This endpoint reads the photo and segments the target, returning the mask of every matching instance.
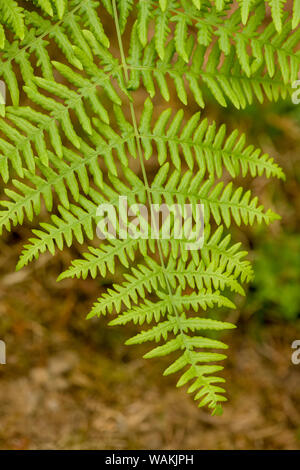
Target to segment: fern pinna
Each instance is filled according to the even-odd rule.
[[[215,413],[220,413],[225,389],[219,385],[225,380],[217,374],[223,367],[218,363],[227,356],[210,350],[223,350],[228,347],[219,340],[211,338],[210,331],[234,328],[233,324],[211,318],[202,311],[219,307],[235,308],[227,292],[244,293],[241,284],[253,278],[252,268],[238,242],[233,244],[227,230],[233,224],[269,223],[279,217],[273,212],[265,209],[250,191],[234,185],[235,177],[248,175],[284,178],[283,172],[273,159],[247,143],[244,135],[235,130],[229,134],[225,127],[205,119],[205,101],[208,94],[222,106],[232,105],[239,109],[257,101],[285,99],[290,94],[299,69],[300,1],[294,0],[292,13],[284,9],[285,0],[239,0],[237,4],[230,0],[69,0],[27,0],[25,9],[15,0],[0,0],[0,76],[7,88],[7,105],[0,104],[0,172],[5,186],[0,215],[1,232],[23,223],[25,218],[34,223],[42,208],[49,213],[48,221],[41,222],[24,248],[18,264],[19,269],[47,250],[53,254],[76,241],[80,243],[91,240],[86,253],[61,274],[60,278],[114,275],[117,264],[127,270],[122,283],[116,284],[97,300],[88,317],[116,314],[110,325],[124,325],[130,322],[147,326],[127,343],[161,342],[144,355],[148,358],[175,354],[164,374],[180,373],[178,386],[187,384],[200,406],[206,405]],[[172,228],[170,239],[118,238],[100,242],[96,235],[97,207],[105,202],[117,206],[120,196],[126,196],[130,204],[180,203],[203,204],[205,226],[202,250],[187,250]],[[175,90],[177,110],[169,109],[166,104]],[[199,109],[187,119],[186,104],[192,104]],[[140,117],[138,108],[142,95],[144,106]],[[221,181],[225,171],[227,183]]]

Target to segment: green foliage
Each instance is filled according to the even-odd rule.
[[[263,242],[256,254],[256,258],[254,263],[255,275],[253,287],[255,288],[250,292],[248,301],[249,307],[257,312],[261,318],[267,315],[278,319],[282,318],[291,321],[295,320],[299,317],[300,293],[299,287],[300,277],[300,240],[298,236],[288,234],[279,238]]]
[[[7,84],[9,105],[0,121],[0,173],[5,186],[0,215],[0,231],[9,230],[27,220],[35,224],[37,216],[43,219],[24,249],[18,264],[18,270],[47,250],[54,254],[57,248],[96,239],[97,207],[103,203],[118,204],[119,196],[127,196],[129,203],[203,204],[205,225],[204,246],[200,251],[190,251],[175,237],[173,225],[170,239],[120,239],[103,241],[98,248],[91,242],[87,252],[61,275],[59,279],[113,274],[120,263],[126,271],[123,281],[102,295],[93,306],[89,317],[117,313],[111,325],[148,324],[148,328],[129,340],[129,344],[163,341],[144,356],[148,358],[175,354],[175,359],[165,371],[165,375],[181,371],[178,386],[191,382],[187,391],[195,394],[200,406],[207,405],[215,413],[220,413],[225,390],[217,384],[225,381],[216,375],[225,356],[207,349],[226,349],[225,343],[209,337],[209,330],[223,331],[235,327],[230,323],[207,318],[202,311],[218,307],[234,308],[227,291],[244,294],[241,284],[253,278],[252,268],[238,242],[233,245],[227,230],[232,224],[270,223],[279,217],[271,209],[266,210],[251,192],[233,181],[240,176],[285,178],[282,170],[270,157],[246,142],[246,136],[194,113],[191,117],[182,106],[190,102],[203,109],[207,91],[222,107],[230,104],[240,110],[253,102],[286,98],[292,91],[291,82],[297,78],[299,66],[299,1],[295,0],[293,17],[283,10],[284,1],[269,1],[274,22],[269,19],[264,0],[239,1],[239,7],[234,9],[232,1],[142,0],[101,0],[34,0],[29,11],[20,7],[15,0],[0,0],[1,19],[0,34],[0,76]],[[153,103],[169,101],[173,88],[180,107],[176,112],[169,108],[157,113]],[[142,115],[138,115],[136,90],[145,94]],[[108,37],[104,25],[110,21],[116,26],[115,38]],[[127,51],[123,34],[130,39]],[[53,61],[53,46],[58,52]]]

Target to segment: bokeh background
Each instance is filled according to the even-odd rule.
[[[77,245],[53,256],[45,254],[20,272],[15,272],[15,266],[25,240],[30,234],[30,226],[25,224],[0,238],[0,338],[7,343],[7,364],[0,366],[0,449],[300,449],[300,365],[291,364],[292,342],[300,337],[300,107],[289,100],[276,104],[252,105],[242,112],[230,107],[223,109],[207,94],[204,115],[226,124],[229,131],[237,127],[247,134],[247,142],[259,146],[274,157],[286,172],[286,182],[270,181],[263,177],[246,182],[266,205],[276,210],[283,218],[270,227],[232,228],[234,240],[243,242],[254,264],[255,280],[247,289],[246,298],[236,297],[237,311],[219,311],[220,318],[235,322],[239,328],[222,337],[230,346],[223,376],[227,379],[228,399],[222,417],[213,417],[205,410],[199,410],[184,390],[176,390],[176,377],[163,378],[161,374],[168,360],[143,360],[144,347],[128,347],[123,344],[136,328],[107,327],[107,319],[84,320],[93,302],[121,273],[114,278],[56,281],[58,274],[68,266],[73,257],[79,257],[84,248]],[[141,110],[145,96],[142,91],[135,94],[137,113]],[[191,98],[185,112],[193,114],[197,109]],[[113,38],[115,33],[111,21],[107,18],[105,26]],[[165,105],[158,94],[154,101],[157,111]],[[169,106],[179,107],[174,93]],[[61,59],[54,46],[51,58]]]

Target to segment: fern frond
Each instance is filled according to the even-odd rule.
[[[24,87],[30,99],[51,114],[46,115],[29,108],[8,108],[9,118],[17,126],[27,133],[28,137],[20,134],[17,130],[2,119],[0,125],[10,140],[14,143],[14,147],[10,147],[8,142],[2,143],[6,153],[4,157],[6,161],[11,161],[21,177],[24,165],[19,158],[15,163],[15,154],[23,154],[27,168],[34,172],[34,161],[31,146],[35,144],[42,162],[45,163],[47,158],[47,151],[45,142],[46,134],[48,134],[54,150],[58,156],[62,158],[62,141],[65,136],[76,148],[80,148],[80,139],[75,130],[69,112],[74,111],[83,129],[90,137],[92,141],[105,146],[103,139],[93,131],[90,119],[85,109],[87,104],[91,106],[93,110],[103,123],[102,131],[105,123],[109,123],[108,113],[98,97],[97,86],[102,86],[109,97],[114,103],[120,105],[121,101],[104,73],[98,71],[93,83],[72,71],[66,66],[55,63],[55,67],[74,84],[78,86],[77,93],[64,85],[39,77],[32,78],[31,86]],[[65,103],[60,103],[53,99],[40,93],[35,85],[63,99]],[[8,180],[9,170],[6,162],[1,173],[2,177]],[[107,126],[105,137],[110,139],[116,136]],[[118,153],[123,164],[126,164],[127,158],[121,150]],[[61,130],[57,126],[57,122],[61,123]],[[34,127],[31,122],[39,124]]]
[[[77,204],[68,204],[67,198],[65,201],[68,209],[62,206],[58,206],[60,216],[54,215],[51,216],[52,224],[48,223],[42,223],[40,227],[44,230],[32,230],[36,237],[29,240],[30,244],[25,245],[17,267],[19,269],[48,249],[54,255],[56,246],[62,251],[65,242],[70,247],[74,238],[81,244],[84,240],[83,234],[84,232],[89,240],[93,239],[93,232],[97,217],[97,209],[99,205],[108,202],[114,206],[118,204],[119,198],[119,192],[103,183],[101,171],[96,163],[96,159],[98,154],[97,150],[92,150],[90,156],[92,159],[89,170],[94,176],[94,180],[98,187],[98,191],[90,187],[86,196],[79,194],[77,198]],[[145,192],[144,185],[140,182],[140,187],[134,190],[130,187],[123,186],[122,189],[129,192],[122,193],[128,197],[128,203],[133,202],[135,194],[141,202],[145,202],[144,196]],[[67,171],[70,176],[75,173],[75,168],[81,173],[78,161],[75,160],[75,167],[70,167]],[[54,189],[59,193],[59,189],[58,185],[54,185]],[[71,178],[69,184],[74,184],[74,179]],[[72,194],[77,189],[72,188]],[[118,190],[120,187],[120,182],[118,182]],[[103,190],[101,195],[100,187]],[[136,184],[137,177],[134,181]],[[61,184],[61,176],[59,179]],[[13,209],[9,208],[10,212]],[[100,141],[99,147],[101,147]]]
[[[285,0],[268,0],[268,2],[271,8],[272,16],[277,32],[281,32],[282,28],[282,23],[283,9],[285,2]]]
[[[250,282],[254,276],[253,270],[250,262],[242,259],[247,255],[247,252],[239,250],[241,243],[237,243],[231,246],[229,245],[232,237],[228,233],[223,239],[222,237],[224,230],[223,226],[219,226],[215,232],[210,236],[211,229],[209,224],[204,233],[204,243],[201,252],[201,257],[207,267],[213,260],[218,265],[225,267],[228,274],[234,273],[235,278],[241,277],[241,282]]]
[[[119,19],[121,32],[123,32],[126,26],[127,20],[130,13],[133,7],[134,1],[135,0],[118,0],[118,6],[120,14]],[[111,9],[111,14],[113,14],[112,10]]]
[[[7,85],[9,106],[0,105],[0,173],[5,185],[0,206],[0,233],[28,221],[34,226],[33,235],[25,245],[18,264],[18,270],[47,250],[52,254],[75,242],[82,244],[88,240],[88,251],[60,275],[59,279],[114,274],[120,262],[124,280],[100,295],[88,317],[115,314],[112,325],[149,324],[148,330],[136,334],[127,344],[162,341],[144,355],[147,359],[176,354],[163,374],[181,373],[177,386],[192,382],[188,389],[200,401],[199,406],[208,405],[214,413],[220,413],[225,390],[217,384],[225,381],[216,375],[225,356],[208,349],[227,349],[226,343],[210,337],[209,330],[222,332],[235,327],[230,323],[204,317],[204,311],[213,308],[236,308],[231,299],[232,293],[244,295],[242,284],[253,279],[253,270],[240,243],[233,243],[227,230],[233,224],[269,223],[279,218],[272,210],[264,208],[246,187],[236,186],[233,180],[239,176],[284,178],[283,171],[270,156],[247,144],[245,135],[235,130],[227,135],[226,126],[209,121],[198,112],[187,118],[183,109],[155,109],[151,99],[159,92],[166,102],[171,98],[171,89],[185,106],[191,97],[203,109],[208,95],[224,107],[230,104],[239,109],[257,101],[285,99],[291,91],[291,82],[297,79],[300,63],[299,44],[299,0],[294,1],[293,18],[284,10],[285,0],[267,0],[271,6],[273,21],[266,15],[265,0],[239,0],[239,8],[233,9],[231,0],[158,0],[69,0],[33,0],[30,12],[13,0],[0,0],[0,76]],[[128,204],[143,205],[151,211],[154,204],[192,206],[191,222],[199,220],[198,204],[204,209],[201,248],[189,250],[185,234],[179,239],[176,234],[176,221],[170,216],[149,238],[121,237],[121,219],[115,221],[116,239],[107,239],[95,249],[95,233],[99,218],[97,209],[103,204],[110,204],[120,217],[119,197],[127,198]],[[104,26],[103,8],[111,16],[116,28],[116,44]],[[135,90],[144,100],[141,116],[137,117]],[[61,60],[52,60],[53,46],[60,49]],[[129,39],[128,50],[121,39],[125,29]],[[26,106],[18,106],[24,91],[26,95]],[[44,207],[42,222],[34,223]],[[146,227],[151,230],[152,224],[147,220]],[[226,184],[221,181],[226,171]]]
[[[135,253],[138,249],[142,256],[146,258],[147,253],[153,253],[155,250],[154,240],[137,239],[129,238],[126,240],[109,240],[107,244],[102,244],[100,248],[89,247],[89,252],[83,254],[83,259],[73,260],[69,269],[64,272],[59,276],[59,280],[70,277],[85,278],[90,274],[95,279],[98,273],[104,278],[108,269],[113,274],[115,271],[115,258],[118,254],[119,261],[127,268],[129,268],[129,261],[133,262],[135,258]],[[224,267],[224,273],[229,276],[225,283],[231,282],[230,276],[232,273],[235,280],[240,276],[242,282],[248,282],[253,279],[253,270],[250,262],[242,259],[247,255],[247,251],[239,251],[240,242],[230,246],[230,233],[222,239],[223,229],[221,225],[210,237],[211,225],[207,225],[205,230],[203,246],[201,250],[201,259],[207,268],[212,265]],[[193,252],[194,265],[198,265],[199,259],[196,252]],[[167,250],[164,253],[166,257],[170,254],[170,244],[166,243]],[[241,291],[235,282],[232,282],[233,290]],[[182,262],[187,261],[188,257],[184,260],[186,252],[181,252]],[[193,283],[194,278],[192,274],[189,281]],[[176,243],[179,240],[172,240]],[[218,287],[219,285],[218,280],[216,280]]]
[[[208,353],[199,351],[199,348],[207,348],[209,343],[213,347],[224,349],[223,343],[216,342],[208,340],[208,343],[199,336],[191,337],[188,331],[211,330],[221,330],[234,328],[234,325],[224,322],[201,318],[187,318],[183,312],[175,316],[170,315],[167,321],[162,322],[148,330],[140,333],[136,336],[127,341],[127,344],[138,344],[150,341],[158,341],[162,338],[166,341],[165,344],[154,349],[145,355],[146,358],[165,356],[179,350],[183,350],[180,356],[164,371],[164,375],[173,374],[185,368],[185,370],[177,383],[178,387],[184,385],[191,380],[195,380],[188,390],[191,393],[199,390],[195,397],[195,400],[202,398],[198,406],[208,405],[216,413],[220,413],[219,403],[226,400],[223,394],[226,390],[211,384],[224,382],[224,379],[211,375],[223,369],[223,367],[218,365],[204,365],[210,362],[216,362],[226,359],[225,355],[217,353]],[[171,332],[176,338],[167,341],[167,337]]]
[[[29,263],[32,259],[36,258],[47,250],[54,255],[56,246],[61,250],[65,242],[68,247],[72,245],[73,237],[79,243],[83,243],[85,235],[90,240],[94,238],[93,223],[93,216],[97,206],[82,195],[79,199],[80,206],[70,205],[69,211],[62,206],[58,206],[60,216],[54,215],[51,216],[52,224],[46,223],[40,223],[41,229],[38,230],[34,229],[33,234],[37,237],[29,239],[30,244],[24,246],[23,252],[17,265],[17,270]]]
[[[65,161],[58,158],[52,153],[49,153],[49,159],[53,167],[52,168],[36,159],[35,164],[40,169],[41,176],[31,173],[25,169],[24,176],[31,184],[31,186],[18,180],[12,180],[14,186],[18,191],[6,189],[5,194],[11,200],[1,201],[0,204],[7,209],[0,212],[0,233],[4,227],[9,231],[11,228],[11,222],[14,226],[23,223],[25,213],[31,222],[33,215],[32,207],[34,210],[34,214],[39,215],[41,198],[44,199],[46,208],[49,212],[52,210],[53,202],[53,192],[55,192],[59,201],[66,209],[70,209],[70,198],[72,197],[77,203],[81,192],[87,194],[90,189],[90,182],[87,169],[94,175],[93,181],[96,186],[102,185],[102,175],[95,163],[96,158],[95,151],[91,148],[85,159],[69,149],[63,147],[63,154]]]
[[[33,3],[39,7],[42,11],[51,16],[55,15],[54,14],[53,8],[50,0],[33,0]],[[29,2],[31,0],[25,0]]]
[[[109,40],[105,34],[101,21],[96,12],[100,2],[92,0],[73,0],[69,2],[69,6],[67,11],[65,11],[66,4],[64,0],[53,0],[52,5],[57,17],[53,23],[36,12],[25,12],[25,17],[27,29],[22,38],[22,44],[19,49],[15,43],[7,44],[2,58],[3,66],[7,71],[6,74],[4,69],[0,71],[6,82],[12,97],[14,105],[18,105],[19,98],[16,94],[15,89],[16,76],[12,65],[15,61],[20,67],[22,76],[25,84],[28,84],[29,78],[33,81],[34,75],[33,71],[30,75],[25,71],[29,68],[31,53],[38,59],[37,65],[41,67],[44,78],[49,80],[53,79],[53,69],[47,48],[50,42],[43,38],[48,35],[50,40],[54,40],[56,44],[62,51],[69,63],[78,69],[82,69],[82,64],[75,54],[73,47],[75,45],[83,49],[85,53],[90,55],[88,42],[86,40],[83,33],[83,28],[88,28],[98,41],[106,47],[109,47]],[[39,5],[43,11],[50,12],[48,3],[41,0]],[[9,0],[11,3],[15,0]]]
[[[172,162],[178,170],[181,166],[181,153],[190,171],[197,164],[203,174],[207,168],[209,175],[221,177],[224,165],[233,178],[241,172],[244,177],[249,170],[252,177],[266,173],[267,177],[273,176],[283,179],[284,175],[281,169],[267,154],[263,154],[252,146],[245,147],[245,135],[238,136],[238,132],[234,131],[225,140],[226,128],[223,124],[218,130],[215,122],[209,124],[207,119],[200,121],[200,113],[195,113],[184,126],[181,133],[179,134],[184,118],[184,114],[182,110],[177,113],[174,118],[170,121],[171,109],[165,109],[151,129],[151,121],[153,113],[153,106],[150,100],[146,100],[144,108],[143,122],[140,126],[140,133],[145,153],[145,159],[149,158],[152,151],[151,140],[156,144],[160,166],[164,164],[169,153]]]
[[[249,15],[253,2],[253,0],[238,0],[241,10],[241,15],[242,21],[244,25],[247,23]],[[220,9],[221,11],[223,10],[221,9]]]
[[[191,65],[185,63],[180,57],[173,61],[176,53],[174,42],[170,41],[165,51],[165,57],[163,61],[157,59],[153,40],[148,44],[143,56],[136,62],[131,60],[129,67],[132,71],[130,89],[137,89],[141,80],[152,98],[156,93],[155,82],[157,83],[159,90],[164,99],[168,101],[170,97],[168,78],[174,81],[178,97],[183,104],[187,105],[187,98],[186,81],[195,100],[200,107],[204,107],[203,90],[208,89],[214,97],[222,106],[226,106],[228,102],[239,108],[245,108],[247,104],[252,104],[254,97],[260,102],[264,102],[264,95],[271,101],[276,101],[280,95],[285,98],[291,91],[286,78],[288,67],[283,71],[285,79],[283,84],[280,70],[275,71],[275,63],[276,53],[271,45],[265,47],[265,58],[263,57],[260,43],[255,43],[256,60],[252,64],[251,77],[247,76],[236,60],[234,49],[223,59],[219,45],[215,44],[209,52],[208,60],[204,64],[204,58],[206,54],[206,47],[197,45],[194,49],[192,36],[187,45],[189,56],[193,59]],[[297,76],[297,63],[299,66],[299,58],[293,57],[295,64],[291,72],[293,80]],[[264,59],[267,63],[269,75],[263,69]]]
[[[296,29],[300,22],[300,0],[294,0],[293,9],[292,29]]]
[[[177,334],[179,330],[183,332],[205,330],[214,330],[219,331],[225,329],[231,329],[236,327],[231,323],[206,318],[192,317],[187,318],[185,313],[182,313],[180,320],[180,326],[178,326],[178,322],[176,317],[170,316],[168,320],[164,322],[162,322],[148,330],[142,332],[127,341],[127,344],[140,344],[147,341],[158,341],[162,338],[166,340],[170,332]],[[134,318],[127,320],[127,314],[122,314],[110,322],[111,325],[118,325],[127,323],[129,321],[137,322],[138,316],[134,315]],[[149,310],[157,308],[163,310],[170,304],[167,298],[165,301],[155,303],[147,301],[147,303]],[[140,324],[144,323],[145,319],[141,318]],[[140,309],[141,314],[143,315],[144,309]],[[134,311],[138,311],[137,307]]]
[[[148,243],[145,239],[137,239],[129,238],[126,240],[109,240],[106,244],[102,244],[100,248],[89,246],[89,252],[83,254],[84,259],[73,260],[72,265],[69,269],[65,271],[59,276],[58,281],[69,277],[86,278],[90,274],[92,278],[96,278],[98,271],[102,277],[106,276],[107,271],[113,274],[115,273],[115,259],[116,257],[125,268],[129,268],[129,263],[134,261],[137,249],[142,256],[146,257],[149,247],[153,254],[155,250],[155,242],[150,240]]]
[[[214,179],[210,178],[203,183],[205,168],[202,161],[199,166],[204,168],[195,175],[189,170],[182,174],[180,170],[180,161],[178,149],[172,143],[172,136],[177,135],[182,119],[181,113],[175,117],[167,133],[165,135],[165,128],[162,124],[165,120],[165,113],[159,118],[158,123],[154,129],[153,134],[149,133],[152,114],[152,106],[148,101],[145,106],[140,125],[140,131],[146,159],[150,157],[152,152],[151,139],[167,135],[164,139],[170,143],[170,157],[176,169],[169,175],[169,164],[165,163],[166,155],[166,147],[158,145],[158,161],[162,166],[149,189],[154,202],[160,203],[162,197],[170,203],[175,203],[182,198],[187,202],[204,204],[205,220],[209,220],[211,214],[218,225],[223,221],[229,227],[232,217],[239,226],[242,222],[253,224],[255,219],[269,223],[278,217],[270,210],[263,212],[263,207],[259,205],[257,198],[251,199],[251,191],[243,192],[242,187],[234,190],[231,182],[226,186],[221,182],[214,184]],[[143,202],[145,195],[143,182],[127,168],[123,166],[123,172],[127,179],[127,185],[122,185],[122,195],[142,197],[138,202]],[[120,191],[120,181],[115,174],[115,166],[111,167],[112,157],[108,158],[103,139],[98,135],[99,140],[97,149],[94,155],[99,151],[106,156],[106,161],[110,161],[111,174],[110,175],[113,191],[101,181],[99,187],[103,187],[105,194],[111,194],[115,204]],[[24,260],[28,261],[38,254],[40,250],[40,242],[34,241],[32,246],[28,246],[29,256],[22,257],[21,266]],[[196,120],[192,118],[183,130],[182,134],[184,138],[195,128],[195,122],[198,123],[198,115]],[[122,156],[124,152],[124,139],[120,137],[120,144],[113,133],[113,145],[118,149]],[[206,142],[208,146],[215,137],[215,130],[214,126],[206,131]],[[204,126],[200,124],[198,130],[197,137],[202,136],[207,128],[206,121]],[[96,199],[101,202],[113,202],[110,198],[98,194]],[[39,231],[39,237],[46,238],[47,242],[44,246],[55,241],[50,242],[48,229],[46,235]],[[51,229],[47,226],[50,232],[58,236],[57,227]],[[96,216],[96,207],[93,214],[89,214],[94,220]],[[103,134],[107,133],[102,123],[101,127]],[[191,159],[190,152],[185,151],[187,156]],[[58,241],[60,247],[62,242],[59,235]],[[111,156],[111,149],[108,144],[108,151]],[[119,113],[120,122],[124,123]],[[231,148],[232,138],[228,147]],[[79,227],[84,221],[79,221]],[[85,222],[85,214],[82,214]],[[281,170],[278,170],[281,177]],[[214,169],[209,170],[213,173]],[[196,144],[192,143],[191,147]]]
[[[224,271],[223,267],[216,268],[214,262],[206,268],[202,262],[197,267],[193,261],[187,264],[181,260],[177,261],[170,256],[168,264],[163,268],[149,258],[146,258],[147,265],[140,265],[136,268],[131,268],[131,274],[124,274],[126,282],[120,285],[114,285],[115,290],[110,289],[100,298],[94,306],[91,312],[90,316],[111,313],[114,308],[118,314],[121,309],[122,302],[127,308],[131,308],[133,303],[138,303],[138,297],[145,299],[146,292],[150,293],[154,291],[157,293],[158,285],[164,290],[167,281],[172,287],[176,287],[178,283],[183,290],[188,286],[193,289],[196,287],[201,292],[206,289],[208,290],[221,288],[222,290],[228,287],[232,290],[241,294],[245,294],[240,285],[233,276]],[[189,296],[192,305],[198,304],[205,310],[209,302],[209,295],[205,294],[206,296],[202,301],[199,296],[193,297]]]
[[[242,2],[242,10],[236,10],[228,16],[225,9],[223,13],[217,12],[212,8],[205,5],[199,10],[188,2],[184,2],[184,13],[179,2],[166,2],[166,7],[162,13],[159,8],[152,10],[152,15],[155,25],[155,32],[153,40],[154,50],[160,60],[164,63],[170,64],[171,57],[167,55],[167,48],[170,42],[174,44],[174,50],[182,60],[181,68],[191,60],[191,42],[193,38],[191,31],[192,26],[198,30],[197,39],[199,44],[205,48],[213,43],[213,37],[218,41],[219,49],[227,56],[233,51],[234,58],[238,60],[242,71],[246,77],[252,77],[261,65],[266,66],[270,57],[273,61],[278,57],[283,56],[292,62],[285,61],[285,66],[279,62],[281,74],[285,84],[288,84],[288,74],[293,82],[296,78],[295,69],[299,68],[300,60],[295,48],[299,40],[299,30],[290,35],[291,30],[295,28],[296,19],[286,21],[287,15],[282,12],[282,5],[285,0],[271,0],[274,22],[269,24],[262,35],[259,29],[265,17],[265,3],[261,0],[252,0],[248,2]],[[137,27],[132,30],[132,41],[142,49],[149,46],[145,38],[149,36],[146,25],[137,18]],[[269,77],[273,78],[275,71],[267,67]],[[248,19],[250,9],[255,10],[255,14]],[[240,29],[241,14],[245,27]],[[152,53],[144,51],[148,60]],[[174,22],[176,26],[173,34],[171,26]],[[294,40],[285,41],[289,34]],[[199,56],[203,58],[204,48]],[[247,50],[250,45],[252,55]],[[192,64],[198,65],[194,59]],[[214,67],[215,74],[218,69]],[[297,18],[295,12],[293,18]]]
[[[178,182],[181,176],[180,172],[175,170],[168,179],[168,164],[165,165],[157,178],[161,181],[161,186],[157,185],[156,180],[149,190],[156,201],[163,197],[170,203],[176,203],[178,197],[183,197],[187,203],[202,203],[204,207],[204,217],[208,222],[211,214],[217,224],[224,222],[228,228],[231,224],[231,218],[239,225],[243,223],[252,225],[256,219],[259,223],[264,222],[268,224],[279,217],[269,209],[264,213],[262,205],[258,205],[257,197],[251,198],[251,191],[243,192],[241,187],[234,190],[231,182],[225,188],[222,181],[213,187],[213,180],[208,180],[202,185],[203,176],[199,173],[193,176],[192,172],[186,172],[182,177],[180,184]],[[78,241],[83,240],[81,235],[82,229],[89,222],[89,234],[91,229],[93,220],[95,220],[97,207],[95,203],[90,203],[88,212],[83,211],[79,207],[71,205],[75,215],[62,208],[60,210],[71,222],[68,229],[68,238],[62,237],[63,231],[67,224],[66,219],[53,218],[54,225],[47,224],[45,233],[40,230],[35,233],[38,237],[30,240],[31,244],[26,246],[18,266],[22,267],[39,254],[44,252],[46,248],[51,246],[50,252],[54,253],[55,243],[61,250],[63,246],[63,238],[66,238],[67,246],[71,244],[73,233]],[[105,199],[97,195],[98,204],[104,203]],[[134,190],[129,187],[127,195],[133,195]],[[79,201],[82,206],[84,201],[80,195]],[[117,185],[119,178],[114,178]]]
[[[0,49],[3,49],[5,42],[5,32],[3,27],[0,23]]]

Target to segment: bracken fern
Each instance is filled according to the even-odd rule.
[[[239,109],[257,101],[284,99],[291,94],[291,83],[297,79],[300,61],[299,43],[300,1],[294,0],[292,15],[284,10],[285,0],[215,0],[101,0],[27,0],[25,9],[14,0],[0,0],[0,76],[7,86],[9,106],[0,105],[0,172],[5,186],[0,215],[0,231],[11,229],[26,219],[33,223],[43,207],[49,216],[34,232],[19,258],[18,269],[48,250],[53,254],[76,241],[80,243],[91,240],[87,252],[60,275],[60,279],[114,274],[118,263],[125,269],[124,282],[116,284],[99,298],[92,308],[89,317],[116,313],[111,325],[152,324],[129,340],[128,344],[163,341],[144,356],[148,358],[164,356],[177,351],[176,358],[165,371],[165,375],[181,371],[178,386],[191,382],[187,392],[195,393],[200,406],[206,405],[215,413],[220,413],[225,390],[220,385],[225,379],[215,374],[223,368],[218,363],[227,357],[210,349],[227,349],[226,344],[210,337],[209,331],[234,328],[233,324],[204,316],[203,311],[218,307],[234,308],[229,292],[244,294],[241,284],[254,278],[251,265],[239,243],[233,244],[227,230],[232,224],[270,223],[278,217],[273,211],[265,209],[249,190],[234,186],[232,179],[245,175],[285,178],[281,168],[267,155],[247,143],[244,135],[201,117],[200,110],[187,119],[184,107],[189,101],[203,109],[208,95],[224,107],[230,104]],[[110,203],[117,207],[119,196],[126,196],[129,203],[203,204],[205,227],[203,249],[190,251],[175,237],[173,226],[170,239],[123,239],[107,240],[95,247],[96,210],[101,203]],[[153,102],[162,104],[170,98],[173,89],[178,99],[176,112],[167,108],[156,114]],[[145,97],[142,114],[138,115],[139,90]],[[114,26],[113,38],[103,27],[111,21]],[[61,60],[52,60],[54,47],[60,51]],[[228,183],[220,181],[226,170]]]

